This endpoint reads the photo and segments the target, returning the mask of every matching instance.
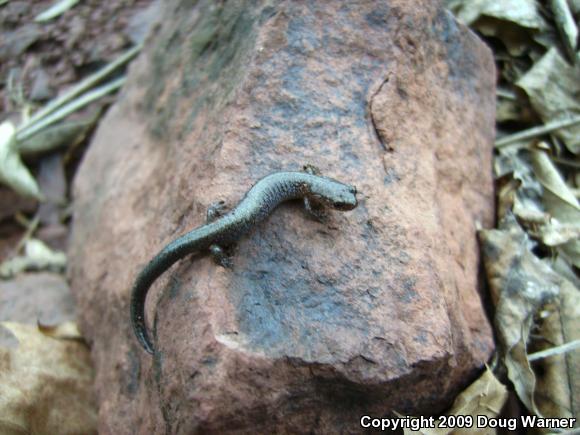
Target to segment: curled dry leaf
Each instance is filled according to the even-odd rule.
[[[507,370],[508,377],[514,385],[519,398],[532,413],[541,416],[534,399],[536,379],[527,357],[527,345],[531,330],[534,324],[534,318],[542,307],[556,299],[562,279],[547,265],[530,252],[531,242],[518,224],[513,216],[509,216],[500,223],[500,229],[482,230],[479,234],[482,245],[485,268],[496,310],[494,322],[499,343],[500,356]]]
[[[66,255],[61,252],[57,252],[52,250],[41,241],[36,239],[30,239],[26,241],[24,255],[15,257],[0,264],[0,278],[9,278],[24,271],[31,270],[42,270],[63,271],[66,265]]]
[[[515,83],[526,92],[533,107],[545,122],[569,118],[580,113],[580,79],[580,65],[572,66],[560,55],[557,49],[553,47],[524,75]],[[567,148],[574,154],[580,153],[580,125],[559,129],[552,134],[564,141]]]
[[[35,180],[21,160],[16,146],[15,137],[15,128],[11,122],[5,121],[0,126],[0,181],[13,189],[17,192],[23,195],[38,199],[41,198],[40,190]]]
[[[17,347],[8,349],[0,348],[0,427],[0,433],[8,435],[32,434],[41,435],[59,434],[63,435],[82,434],[96,434],[97,406],[92,393],[93,373],[89,351],[85,343],[78,340],[46,335],[35,326],[6,322],[1,325],[10,331],[19,342]]]

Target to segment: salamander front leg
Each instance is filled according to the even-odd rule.
[[[323,223],[328,220],[328,216],[326,212],[323,204],[307,197],[304,197],[304,205],[306,212],[316,220]],[[303,171],[311,175],[321,176],[321,170],[315,166],[310,164],[303,165]]]
[[[224,248],[217,244],[212,244],[209,248],[210,253],[216,263],[226,268],[231,268],[233,264],[231,258],[227,253]],[[219,201],[210,205],[207,211],[206,216],[206,222],[210,223],[218,219],[227,213],[227,207],[224,201]]]
[[[325,210],[324,205],[307,197],[304,197],[304,205],[306,212],[316,220],[323,223],[327,221],[328,216]]]
[[[206,222],[209,223],[213,222],[227,213],[228,209],[223,200],[221,200],[211,204],[208,208],[206,214]]]

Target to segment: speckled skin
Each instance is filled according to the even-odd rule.
[[[326,177],[314,175],[311,168],[306,172],[280,172],[269,175],[259,180],[232,211],[214,220],[208,212],[208,223],[187,233],[168,244],[147,264],[137,277],[132,289],[130,312],[133,328],[137,338],[147,352],[153,354],[154,348],[146,328],[145,315],[145,303],[148,290],[159,276],[178,260],[191,253],[208,250],[223,263],[221,246],[232,244],[253,227],[264,219],[283,201],[304,198],[307,211],[319,216],[315,206],[323,205],[344,211],[357,207],[356,188]]]

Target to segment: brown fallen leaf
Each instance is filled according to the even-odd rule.
[[[544,224],[536,228],[529,228],[529,234],[538,239],[546,246],[555,247],[579,240],[580,240],[580,221],[577,223],[560,223],[557,219],[553,218]]]
[[[517,24],[522,27],[539,30],[548,27],[541,15],[538,6],[534,0],[505,0],[501,2],[494,0],[447,0],[446,4],[456,15],[458,19],[469,25],[473,23],[482,16],[492,17]]]
[[[449,422],[449,428],[428,428],[415,431],[410,429],[404,429],[404,434],[445,435],[450,434],[459,435],[478,434],[482,435],[487,434],[496,434],[495,429],[484,427],[478,429],[477,420],[478,416],[489,419],[497,417],[500,413],[508,395],[506,387],[497,379],[488,367],[480,377],[465,389],[462,393],[458,395],[449,411],[444,415],[449,418],[434,419],[441,423],[444,419]],[[466,422],[465,417],[471,417],[471,424],[465,424],[465,428],[457,429],[457,420],[453,421],[453,416],[458,417],[461,421]]]
[[[575,62],[578,34],[578,29],[569,6],[566,0],[550,0],[549,4],[554,16],[554,20],[559,31],[561,39],[571,62]]]
[[[580,113],[580,101],[578,97],[580,90],[580,66],[571,66],[559,53],[554,46],[524,75],[517,81],[516,85],[523,89],[529,95],[531,104],[545,122],[569,118]],[[580,125],[557,130],[554,135],[563,140],[569,150],[575,154],[580,153]]]
[[[58,434],[62,435],[97,434],[96,418],[97,414],[96,402],[91,391],[94,376],[88,348],[83,342],[79,341],[78,331],[74,339],[46,335],[37,326],[6,322],[1,325],[15,335],[19,343],[17,347],[9,349],[0,348],[0,432],[4,435],[19,435],[23,434],[46,435]],[[69,324],[65,329],[72,329]]]
[[[546,152],[537,148],[531,154],[534,173],[541,184],[543,189],[542,196],[543,204],[546,211],[560,223],[575,227],[580,221],[580,203],[566,183],[550,158]],[[580,239],[572,237],[569,241],[558,245],[558,253],[563,256],[572,264],[577,267],[580,267]],[[565,238],[564,233],[561,238]]]
[[[541,203],[542,193],[542,186],[536,178],[531,168],[528,149],[517,146],[509,148],[500,149],[494,163],[498,200],[498,220],[503,219],[511,210],[520,221],[528,222],[533,225],[545,224],[550,217],[545,212]]]
[[[568,343],[572,343],[580,339],[580,292],[568,281],[563,279],[560,286],[560,293],[556,302],[548,307],[538,326],[537,336],[533,344],[536,350],[542,350],[543,358],[533,361],[533,367],[538,374],[535,398],[538,407],[543,414],[551,417],[568,418],[580,416],[580,349],[576,348],[563,353],[557,353],[557,348]]]
[[[481,241],[485,268],[494,304],[496,308],[494,322],[498,340],[500,358],[507,370],[508,377],[513,384],[519,398],[530,411],[539,416],[541,415],[535,403],[534,394],[536,387],[536,378],[527,357],[527,345],[531,330],[534,324],[534,318],[542,307],[556,299],[562,279],[550,267],[535,256],[531,251],[532,244],[513,216],[509,216],[500,223],[500,229],[488,230],[480,230],[479,235]]]

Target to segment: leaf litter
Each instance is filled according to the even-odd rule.
[[[501,384],[514,391],[523,407],[519,412],[546,417],[575,417],[580,423],[580,291],[578,273],[580,261],[580,54],[578,45],[579,1],[553,0],[542,2],[531,0],[447,0],[446,4],[460,19],[481,35],[493,50],[498,71],[496,154],[494,164],[497,198],[497,228],[479,232],[483,261],[494,308],[494,328],[498,344],[492,372]]]
[[[82,339],[75,325],[71,323],[65,323],[56,327],[48,327],[4,322],[0,325],[14,335],[18,342],[17,346],[9,348],[0,348],[0,424],[0,433],[8,435],[36,434],[40,435],[59,434],[97,434],[96,424],[97,416],[95,400],[92,389],[94,375],[91,363],[89,349]]]
[[[97,6],[88,8],[77,0],[54,0],[52,5],[39,14],[38,7],[28,19],[41,24],[23,22],[14,35],[26,38],[14,38],[14,47],[8,42],[2,46],[8,49],[10,66],[2,69],[7,112],[16,114],[0,122],[0,182],[36,206],[36,215],[24,216],[19,208],[13,208],[4,216],[25,227],[25,233],[12,251],[13,255],[0,264],[0,278],[9,279],[23,272],[47,270],[61,275],[66,269],[66,253],[51,249],[41,238],[51,240],[50,234],[41,230],[51,229],[45,221],[51,221],[53,226],[64,225],[71,216],[60,212],[71,208],[67,204],[66,182],[71,173],[60,172],[64,186],[52,182],[46,162],[52,159],[57,162],[68,159],[67,169],[74,169],[78,152],[75,148],[90,134],[103,112],[103,107],[111,100],[110,96],[123,86],[125,79],[123,69],[140,52],[142,40],[136,41],[134,46],[100,69],[40,107],[35,104],[45,98],[34,98],[32,90],[27,100],[24,90],[27,68],[34,68],[36,53],[27,53],[26,62],[20,63],[24,53],[37,40],[45,28],[52,36],[71,33],[70,29],[56,24],[64,13],[70,16],[81,12],[81,23],[88,13],[97,17],[106,16],[113,10],[127,10],[129,5],[113,4],[104,9]],[[94,377],[88,347],[72,322],[53,326],[40,325],[34,326],[5,322],[0,327],[0,434],[96,434],[97,407],[92,388]],[[59,67],[68,61],[76,68],[87,64],[85,58],[100,61],[100,47],[115,51],[119,48],[97,44],[77,51],[69,57],[60,52],[39,47],[39,55],[59,53],[64,61],[51,69],[53,75],[60,73]],[[58,213],[43,217],[43,210],[52,201],[56,203]],[[38,93],[50,99],[51,92]],[[11,196],[4,195],[3,201],[10,201]],[[141,28],[147,27],[147,22],[141,22]],[[84,32],[85,37],[96,32]],[[109,28],[118,29],[122,23]],[[96,110],[85,110],[90,105]],[[9,0],[0,0],[1,6]],[[152,22],[155,16],[144,21]],[[15,18],[7,12],[4,16]],[[141,29],[142,38],[147,33]],[[104,18],[98,24],[103,27]]]
[[[7,322],[0,324],[17,338],[17,346],[6,346],[5,339],[0,346],[0,434],[96,434],[97,409],[92,387],[94,378],[89,349],[73,323],[51,326],[35,326]],[[118,90],[124,84],[125,76],[110,77],[135,57],[141,47],[135,46],[108,65],[85,79],[56,99],[29,115],[32,106],[23,98],[22,85],[12,83],[12,98],[20,108],[22,122],[15,126],[9,119],[0,124],[0,181],[20,195],[40,201],[44,200],[39,184],[26,165],[28,161],[63,148],[71,148],[83,140],[96,124],[102,112],[99,108],[85,117],[69,118],[90,104]],[[8,279],[26,271],[48,271],[64,273],[67,261],[65,253],[53,250],[42,241],[34,237],[39,221],[40,208],[36,216],[29,220],[17,214],[13,218],[25,221],[26,232],[14,252],[24,251],[0,263],[0,278]],[[36,19],[40,21],[52,19],[74,6],[74,1],[60,1]]]

